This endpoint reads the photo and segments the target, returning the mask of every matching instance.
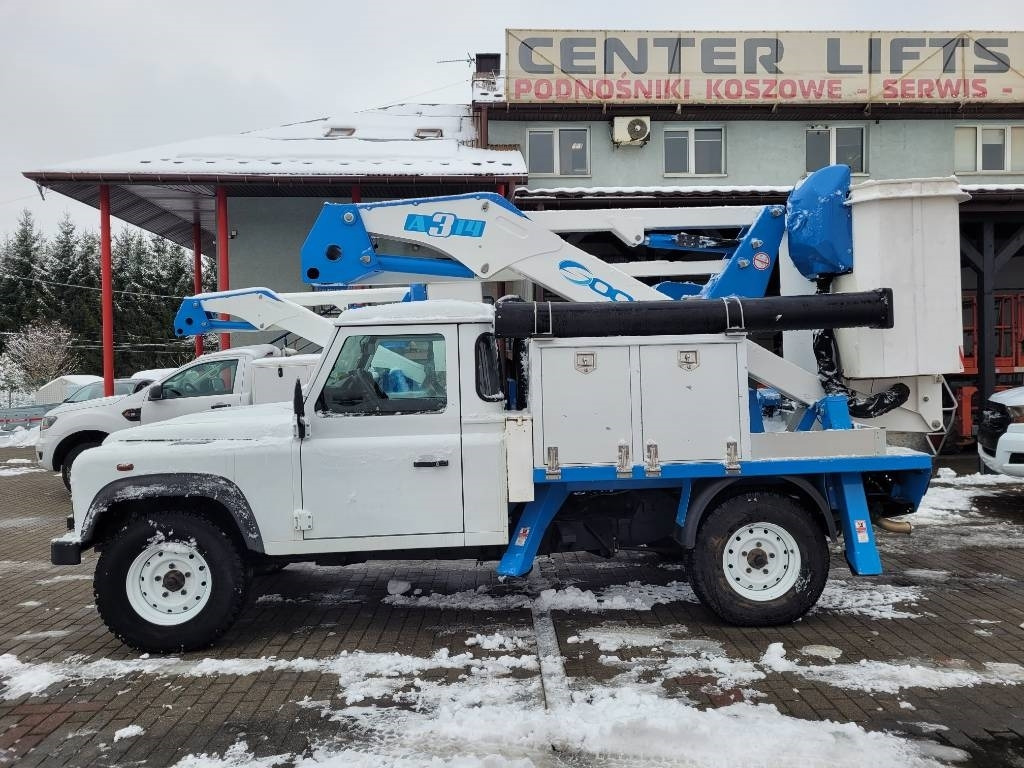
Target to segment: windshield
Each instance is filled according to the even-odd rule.
[[[86,385],[81,387],[65,400],[64,403],[81,402],[104,397],[104,382],[98,381]],[[114,381],[114,395],[123,395],[132,393],[139,382],[129,379],[120,379]]]

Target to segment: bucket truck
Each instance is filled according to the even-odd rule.
[[[850,192],[833,178],[807,180],[783,207],[767,207],[727,250],[728,265],[711,287],[651,286],[569,244],[498,196],[482,194],[370,204],[326,204],[302,250],[303,275],[313,283],[401,285],[414,275],[430,284],[524,276],[570,300],[566,303],[503,301],[496,305],[436,298],[348,310],[331,322],[318,368],[290,403],[200,414],[119,432],[78,459],[72,474],[74,516],[69,533],[51,543],[55,564],[79,563],[83,549],[99,549],[94,582],[99,613],[111,631],[132,647],[161,653],[208,646],[230,627],[244,604],[252,564],[306,560],[338,565],[378,557],[473,557],[497,560],[501,576],[523,576],[539,554],[578,550],[608,555],[629,547],[679,548],[698,598],[725,621],[748,626],[792,622],[816,603],[828,576],[829,539],[841,539],[854,574],[881,573],[873,522],[915,510],[930,480],[930,456],[887,446],[885,430],[870,424],[914,402],[913,379],[931,380],[959,366],[959,302],[944,302],[945,292],[958,297],[957,186],[953,179],[867,183]],[[748,332],[834,329],[816,374],[747,341]],[[785,240],[803,274],[818,283],[818,294],[764,298],[761,287]],[[805,407],[784,432],[766,431],[752,383],[774,387]],[[677,231],[669,236],[684,247],[723,247]],[[497,348],[501,337],[516,351],[508,377]],[[199,302],[193,322],[217,321]],[[522,383],[514,402],[505,390],[507,377]],[[868,391],[853,385],[873,377],[881,382]],[[633,225],[630,236],[664,235]]]

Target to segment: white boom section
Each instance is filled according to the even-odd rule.
[[[192,297],[190,301],[198,303],[203,311],[229,315],[249,323],[257,330],[282,329],[323,347],[328,345],[335,331],[333,321],[317,314],[306,307],[330,305],[343,310],[355,304],[399,302],[404,298],[408,290],[404,287],[396,287],[292,293],[278,293],[266,288],[251,288],[201,294]]]

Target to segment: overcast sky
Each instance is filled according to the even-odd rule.
[[[158,3],[137,0],[0,0],[0,234],[12,231],[21,209],[29,208],[49,233],[65,210],[86,227],[99,228],[97,211],[51,192],[44,201],[21,172],[60,163],[215,134],[236,132],[404,101],[467,102],[471,69],[466,63],[437,63],[484,51],[504,51],[504,28],[662,29],[681,30],[790,30],[807,29],[1024,30],[1024,0],[859,0],[834,2],[792,0],[764,3],[737,0],[638,2],[606,2],[599,0],[511,0],[483,3],[432,0],[428,2],[383,1],[179,0]]]

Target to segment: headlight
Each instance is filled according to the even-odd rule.
[[[1007,409],[1012,423],[1024,423],[1024,406],[1008,406]]]
[[[40,427],[40,431],[46,430],[50,428],[55,424],[57,420],[57,416],[44,416],[41,422]]]

